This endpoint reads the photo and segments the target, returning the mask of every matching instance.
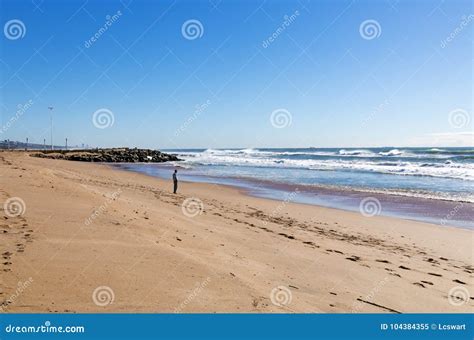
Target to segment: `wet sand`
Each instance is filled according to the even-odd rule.
[[[172,183],[140,174],[114,169],[105,165],[33,158],[22,152],[0,152],[0,200],[3,210],[0,224],[2,261],[1,266],[0,297],[3,312],[301,312],[305,313],[334,312],[473,312],[473,231],[381,216],[364,217],[360,213],[247,196],[236,188],[202,183],[180,183],[178,195],[171,194]],[[5,210],[4,202],[20,202],[20,214]]]
[[[408,219],[442,225],[449,225],[474,230],[474,203],[466,201],[457,201],[437,198],[417,197],[412,192],[400,191],[397,195],[390,191],[378,190],[362,190],[345,187],[314,185],[297,185],[253,178],[225,177],[219,177],[208,175],[196,174],[191,169],[180,169],[180,176],[190,182],[230,185],[243,190],[248,194],[257,197],[283,201],[290,199],[295,203],[300,203],[359,212],[361,201],[368,197],[377,198],[379,206],[376,214],[380,215]],[[168,178],[171,170],[171,164],[144,164],[122,163],[113,166],[118,168],[142,173],[161,178]]]

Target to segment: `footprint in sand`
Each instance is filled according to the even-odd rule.
[[[16,244],[17,250],[17,252],[24,252],[24,246],[26,245],[22,244],[18,243],[20,244]]]
[[[429,258],[424,261],[426,261],[433,264],[439,264],[439,261],[436,260],[432,258]]]
[[[385,263],[390,264],[390,263],[388,260],[384,260],[376,259],[376,262]]]
[[[346,257],[346,259],[352,261],[356,262],[360,260],[361,258],[359,256],[353,255],[350,257]]]
[[[277,235],[280,235],[285,237],[289,239],[295,239],[295,237],[290,235],[288,235],[284,233],[280,233]]]
[[[327,252],[332,253],[344,254],[342,251],[338,250],[330,249],[326,249]]]
[[[457,279],[454,279],[453,282],[461,284],[466,284],[466,283]]]
[[[400,264],[399,268],[405,270],[411,270],[411,269],[405,266],[401,265]]]
[[[438,277],[442,277],[442,275],[441,274],[433,273],[428,273],[428,275],[437,276]]]
[[[311,241],[303,241],[303,244],[309,245],[316,248],[318,248],[320,247],[313,242]]]

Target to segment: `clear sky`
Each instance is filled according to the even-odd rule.
[[[66,136],[70,145],[85,143],[96,146],[121,146],[163,148],[414,146],[473,146],[473,35],[474,21],[472,1],[383,1],[244,1],[159,1],[127,0],[117,1],[1,0],[0,16],[3,29],[0,54],[0,91],[2,126],[0,139],[25,140],[42,143],[44,137],[49,141],[49,106],[53,106],[54,144],[62,144]]]

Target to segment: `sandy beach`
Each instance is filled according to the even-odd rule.
[[[3,208],[1,223],[1,267],[0,298],[3,312],[282,312],[325,313],[465,312],[473,312],[473,232],[464,229],[378,216],[365,217],[358,213],[307,205],[251,197],[233,187],[181,182],[178,194],[172,195],[172,183],[143,175],[114,169],[106,165],[34,158],[23,152],[0,152],[0,202],[21,197],[25,209],[20,216],[9,216]]]

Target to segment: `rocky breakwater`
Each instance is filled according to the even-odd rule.
[[[77,161],[92,162],[121,163],[136,163],[140,162],[157,163],[172,161],[179,161],[180,159],[173,155],[161,152],[157,150],[130,148],[110,148],[108,149],[98,149],[76,150],[51,150],[32,153],[31,156],[43,158],[57,159]]]

